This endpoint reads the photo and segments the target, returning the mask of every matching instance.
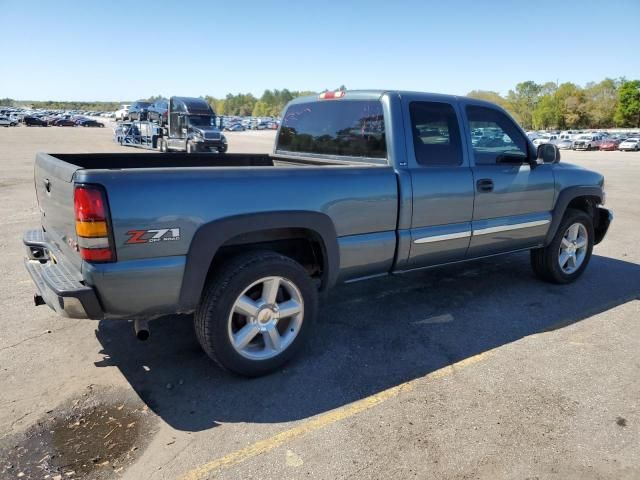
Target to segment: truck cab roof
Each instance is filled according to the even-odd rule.
[[[204,99],[189,97],[177,97],[173,96],[170,100],[172,106],[171,110],[195,115],[211,115],[215,114],[211,106]]]
[[[345,90],[342,97],[322,99],[321,94],[298,97],[289,102],[288,106],[297,104],[321,101],[362,100],[378,100],[385,96],[410,97],[426,101],[449,103],[457,103],[462,100],[466,103],[498,109],[509,114],[503,108],[496,104],[491,102],[464,96],[404,90],[372,89],[374,90]]]

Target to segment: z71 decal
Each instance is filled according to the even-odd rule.
[[[135,230],[131,230],[126,233],[131,237],[124,243],[129,244],[153,243],[163,241],[175,241],[180,240],[180,228],[165,228],[163,229]]]

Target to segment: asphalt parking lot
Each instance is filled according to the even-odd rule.
[[[0,294],[0,478],[122,478],[126,479],[415,478],[462,479],[487,478],[640,479],[640,205],[640,153],[604,152],[562,152],[563,159],[605,173],[608,204],[616,216],[606,240],[598,247],[583,278],[569,286],[548,285],[533,278],[527,255],[520,254],[338,287],[323,301],[315,335],[305,351],[282,372],[251,381],[222,373],[199,348],[188,316],[165,317],[152,322],[152,337],[146,344],[135,341],[130,322],[99,322],[61,318],[45,307],[33,307],[33,286],[23,266],[22,231],[39,226],[33,183],[33,161],[36,152],[138,152],[111,142],[110,129],[20,128],[0,129],[0,247],[2,252]],[[270,152],[273,132],[228,133],[230,152]]]

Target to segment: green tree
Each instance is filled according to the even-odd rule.
[[[533,113],[538,101],[542,86],[532,81],[526,81],[516,85],[515,90],[510,90],[507,97],[509,108],[524,128],[531,128],[533,125]]]
[[[616,112],[618,101],[618,82],[613,79],[607,78],[598,83],[590,82],[585,87],[585,93],[587,104],[588,115],[590,120],[590,126],[600,128],[607,128],[613,126],[614,122],[614,116]]]
[[[151,96],[143,100],[152,103],[154,103],[159,100],[166,98],[162,95],[158,95],[154,96]]]
[[[504,107],[507,105],[506,99],[502,97],[499,93],[494,91],[478,90],[472,90],[471,92],[467,93],[467,97],[488,101]]]
[[[625,81],[618,90],[618,103],[615,115],[615,121],[617,125],[627,127],[640,127],[640,80],[636,80],[632,81]]]
[[[265,102],[261,100],[257,102],[256,101],[252,114],[252,116],[257,117],[262,117],[269,116],[271,111],[271,107]]]
[[[556,93],[548,93],[540,97],[532,116],[533,127],[537,129],[559,128],[561,123],[561,116]]]
[[[584,92],[580,87],[572,83],[568,82],[560,85],[556,93],[556,97],[559,111],[558,128],[566,129],[583,128],[588,125],[587,104]]]

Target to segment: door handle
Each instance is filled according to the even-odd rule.
[[[493,181],[490,179],[481,179],[476,182],[477,190],[480,192],[489,192],[493,191],[494,185]]]

